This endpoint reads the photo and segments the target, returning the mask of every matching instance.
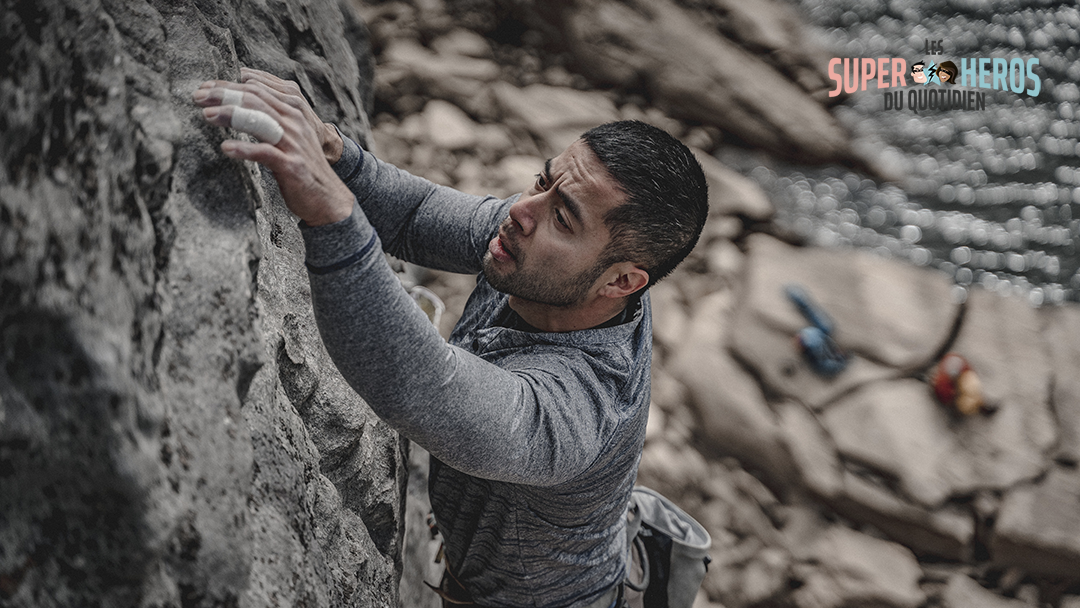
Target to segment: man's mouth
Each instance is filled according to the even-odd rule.
[[[510,261],[514,261],[517,257],[508,245],[510,239],[505,237],[500,229],[500,233],[489,242],[489,251],[496,260],[501,262]]]

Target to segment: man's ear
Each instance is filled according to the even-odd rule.
[[[649,282],[649,276],[648,272],[627,261],[613,264],[606,273],[608,280],[600,289],[599,294],[606,297],[617,299],[629,296],[647,286]]]

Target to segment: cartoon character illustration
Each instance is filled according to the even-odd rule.
[[[924,72],[925,64],[922,60],[913,64],[911,68],[911,75],[912,79],[915,84],[926,84],[927,80],[926,73]]]
[[[956,76],[958,72],[956,64],[951,61],[945,61],[940,64],[937,72],[942,84],[954,85]]]

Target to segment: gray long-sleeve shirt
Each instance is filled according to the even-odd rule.
[[[458,272],[479,272],[486,248],[515,199],[470,196],[432,183],[385,164],[346,139],[345,153],[334,167],[358,201],[350,218],[327,226],[303,227],[316,321],[329,352],[344,377],[379,416],[431,453],[430,499],[443,536],[448,565],[481,606],[585,606],[623,578],[625,553],[625,513],[643,444],[649,400],[651,321],[647,294],[614,326],[562,333],[526,332],[508,305],[508,296],[493,289],[481,276],[447,344],[401,286],[380,250],[420,265]]]

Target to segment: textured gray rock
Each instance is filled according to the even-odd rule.
[[[732,358],[724,347],[730,310],[730,294],[718,292],[696,302],[681,344],[669,367],[673,375],[685,385],[689,394],[689,403],[696,413],[703,449],[714,456],[732,456],[758,471],[777,489],[790,487],[795,481],[793,463],[785,444],[781,428],[776,416],[769,408],[756,380]]]
[[[1020,298],[1001,297],[981,289],[973,289],[968,299],[962,327],[950,349],[966,357],[979,375],[987,402],[997,409],[992,415],[967,418],[954,429],[975,466],[974,474],[984,487],[1003,488],[1034,477],[1045,471],[1049,463],[1047,458],[1058,437],[1056,422],[1050,407],[1051,361],[1042,337],[1040,320],[1035,310]]]
[[[1060,434],[1060,440],[1055,453],[1056,457],[1066,462],[1075,464],[1080,462],[1080,376],[1076,372],[1080,367],[1080,347],[1069,337],[1080,336],[1080,306],[1063,306],[1049,309],[1045,312],[1046,326],[1043,332],[1043,339],[1050,352],[1053,375],[1052,403]]]
[[[843,527],[833,527],[796,556],[804,562],[795,571],[804,584],[791,594],[795,604],[800,608],[841,608],[847,606],[870,606],[912,608],[922,605],[926,598],[918,584],[922,571],[913,554],[902,546],[865,535]]]
[[[938,507],[952,496],[972,492],[983,481],[974,474],[976,468],[975,455],[961,444],[948,412],[934,400],[926,383],[909,379],[876,383],[841,398],[822,417],[843,458],[869,467],[886,478],[894,479],[903,494],[928,508]]]
[[[541,152],[549,157],[557,154],[574,141],[587,129],[620,118],[613,102],[602,93],[581,91],[535,83],[523,89],[501,82],[494,84],[491,89],[494,98],[508,124],[521,126],[541,142]]]
[[[1054,468],[1042,483],[1032,486],[1021,486],[1008,493],[1001,507],[992,541],[992,554],[996,563],[1018,567],[1027,572],[1056,577],[1076,577],[1080,570],[1080,473],[1070,469]]]
[[[941,598],[944,608],[1024,608],[1031,605],[1021,600],[1004,598],[983,587],[970,577],[962,574],[956,574],[950,577]]]
[[[256,168],[225,159],[216,147],[226,134],[200,120],[189,94],[205,78],[236,79],[242,64],[297,79],[322,116],[364,141],[371,62],[363,27],[347,5],[326,1],[234,5],[217,2],[61,2],[10,2],[0,19],[0,106],[0,393],[0,603],[12,606],[387,606],[396,602],[405,456],[399,438],[372,415],[337,375],[314,332],[295,220],[283,209],[273,182]]]

